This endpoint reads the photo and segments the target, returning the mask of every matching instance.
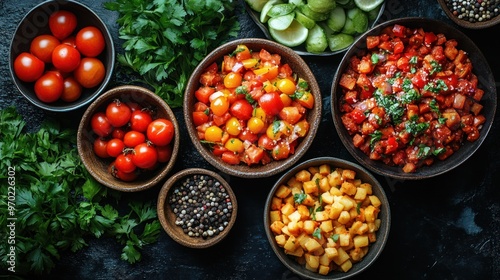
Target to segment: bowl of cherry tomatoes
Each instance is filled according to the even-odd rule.
[[[290,167],[304,155],[314,140],[321,118],[322,103],[320,89],[312,72],[303,59],[290,48],[266,39],[254,38],[233,40],[218,47],[203,59],[192,74],[186,88],[183,103],[186,126],[191,140],[198,151],[213,166],[226,173],[237,177],[252,178],[267,177],[278,173]]]
[[[88,104],[104,91],[112,76],[115,60],[115,52],[112,38],[105,23],[88,7],[75,1],[47,1],[37,5],[25,15],[17,27],[10,45],[9,67],[12,79],[19,92],[33,104],[48,111],[63,112],[76,109]]]
[[[487,136],[494,120],[497,103],[495,81],[488,62],[474,42],[459,30],[447,24],[431,19],[410,17],[392,20],[382,23],[361,36],[346,53],[333,80],[331,95],[331,107],[334,124],[344,145],[354,158],[364,166],[381,175],[403,180],[428,178],[442,174],[458,166],[469,158],[480,146]]]
[[[175,115],[167,104],[153,92],[143,87],[128,85],[111,88],[97,98],[86,110],[80,122],[77,135],[77,144],[78,152],[86,169],[97,181],[111,188],[126,192],[133,192],[145,190],[152,187],[161,182],[172,169],[176,160],[180,143],[179,127]]]

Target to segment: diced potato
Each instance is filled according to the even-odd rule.
[[[319,250],[323,250],[322,246],[321,245],[318,241],[313,238],[309,238],[305,244],[304,244],[306,251],[311,253]]]
[[[356,187],[353,183],[345,181],[341,185],[340,191],[348,195],[354,195],[356,192]]]
[[[324,249],[325,253],[324,255],[325,255],[331,260],[333,260],[334,257],[338,256],[338,252],[336,248],[328,247]]]
[[[368,246],[370,242],[369,241],[368,235],[356,235],[353,239],[353,241],[354,247],[358,248],[360,247],[364,247]]]
[[[371,232],[372,233],[378,230],[377,226],[375,222],[367,222],[368,232]]]
[[[291,189],[285,185],[282,185],[278,187],[275,193],[275,196],[280,198],[284,198],[288,196],[291,192]]]
[[[324,266],[329,266],[331,261],[326,254],[322,254],[319,258],[319,263],[321,267],[321,265]]]
[[[352,260],[352,261],[357,262],[361,261],[362,259],[365,255],[364,250],[361,249],[363,248],[357,247],[359,248],[355,248],[349,252],[349,255]]]
[[[357,218],[359,214],[358,209],[359,209],[357,206],[352,208],[349,211],[349,212],[351,219],[355,219]]]
[[[301,220],[301,215],[299,211],[297,210],[294,211],[294,212],[289,215],[288,214],[288,219],[289,217],[290,221],[292,221],[299,222],[297,221]]]
[[[312,166],[308,168],[308,171],[313,175],[317,174],[319,171],[319,167],[315,166]]]
[[[321,222],[320,227],[321,231],[324,232],[328,233],[333,231],[333,225],[331,220],[326,220]]]
[[[322,202],[325,204],[329,204],[329,205],[333,203],[334,201],[334,196],[328,192],[323,192],[321,195]]]
[[[343,247],[348,246],[351,244],[351,237],[349,233],[341,233],[343,234],[339,234],[339,245]]]
[[[297,236],[301,233],[301,229],[298,225],[297,221],[290,221],[287,226],[288,226],[288,231],[291,235],[296,236]]]
[[[343,210],[340,214],[339,218],[337,219],[339,223],[344,224],[344,225],[348,223],[349,222],[351,217],[348,211]]]
[[[333,187],[339,186],[342,184],[343,180],[342,181],[342,176],[338,169],[336,169],[328,175],[329,184]]]
[[[360,186],[362,182],[360,179],[348,179],[346,180],[354,184],[357,188],[360,187]]]
[[[344,249],[340,248],[337,249],[338,255],[333,258],[332,261],[336,262],[334,263],[340,266],[342,264],[349,259],[349,255],[346,253]]]
[[[307,194],[307,195],[303,202],[301,203],[304,205],[309,206],[313,206],[315,204],[316,200],[314,197],[309,194]]]
[[[286,225],[282,228],[282,233],[288,236],[292,235],[291,234],[288,230],[288,224],[284,224]]]
[[[281,213],[288,216],[289,215],[295,211],[295,208],[293,204],[287,203],[281,208]]]
[[[333,186],[331,187],[329,192],[334,196],[341,196],[343,195],[339,188],[335,186]]]
[[[310,237],[307,233],[303,233],[296,238],[296,239],[300,245],[303,249],[306,249],[305,245],[308,241],[308,240],[312,238],[313,237]]]
[[[276,210],[272,211],[270,211],[270,220],[271,224],[275,222],[276,221],[281,221],[281,215],[280,211]]]
[[[319,180],[319,187],[321,192],[326,193],[324,192],[328,193],[331,187],[328,181],[328,178],[326,177],[324,177]]]
[[[320,222],[325,221],[329,219],[329,213],[325,211],[317,211],[315,215],[316,219],[316,221]]]
[[[354,221],[350,228],[349,229],[350,234],[354,236],[359,230],[363,224],[363,222],[359,221]]]
[[[302,257],[304,254],[304,250],[300,246],[293,251],[289,251],[285,250],[285,253],[289,255],[291,255],[297,257]]]
[[[343,211],[344,207],[344,205],[339,202],[334,202],[331,207],[330,209],[329,218],[335,220],[339,217],[341,212]]]
[[[330,271],[330,266],[321,265],[321,263],[318,269],[318,273],[321,275],[327,275]]]
[[[300,182],[303,182],[310,181],[311,177],[311,173],[309,171],[305,170],[301,170],[295,175],[295,179]]]
[[[340,269],[344,272],[345,272],[349,271],[352,267],[352,262],[349,260],[346,261],[340,265]]]
[[[282,230],[285,225],[280,221],[274,221],[270,226],[271,229],[273,233],[278,234],[278,235],[282,234]]]
[[[354,198],[356,200],[364,200],[366,197],[367,196],[366,189],[359,187],[358,188],[357,186],[356,191]]]
[[[306,264],[310,265],[308,266],[314,269],[315,272],[319,266],[319,256],[314,255],[306,253],[304,256],[305,256]]]
[[[364,212],[366,222],[374,222],[376,219],[379,211],[377,207],[376,209],[375,207],[371,205],[367,207],[366,207]]]
[[[351,198],[345,195],[341,197],[339,201],[343,206],[344,204],[344,209],[342,209],[348,211],[352,208],[355,207],[356,204],[355,201]]]
[[[289,237],[286,242],[284,246],[284,249],[293,252],[291,251],[295,251],[300,245],[297,241],[295,237],[296,236],[289,236]]]
[[[380,207],[382,203],[381,203],[380,199],[376,196],[374,195],[373,195],[369,196],[369,197],[371,204],[375,207]]]
[[[304,223],[303,230],[308,234],[312,234],[316,228],[317,224],[315,221],[311,220],[305,220]]]
[[[375,223],[375,227],[376,225],[375,231],[378,231],[381,225],[381,219],[377,218],[374,223]]]
[[[282,206],[282,199],[277,197],[273,197],[271,203],[271,210],[280,210]]]
[[[287,239],[285,235],[281,234],[280,235],[276,235],[275,238],[276,241],[279,246],[284,246],[286,242]]]
[[[356,173],[355,171],[347,169],[344,169],[342,172],[342,178],[347,179],[355,179]]]
[[[367,196],[368,195],[372,195],[372,185],[368,183],[363,183],[359,186],[362,188],[366,189]]]
[[[287,215],[283,214],[281,216],[281,220],[284,224],[288,224],[290,221]]]
[[[318,196],[319,192],[319,186],[315,183],[317,182],[311,181],[305,181],[307,182],[303,182],[303,187],[304,193],[309,194],[316,196]]]
[[[330,175],[331,169],[330,165],[326,164],[324,164],[319,167],[319,173],[325,176],[327,176],[329,173]]]
[[[297,181],[296,177],[292,177],[287,181],[287,185],[289,186],[293,193],[295,189],[298,189],[300,193],[300,191],[302,187],[302,182]]]
[[[376,234],[375,232],[370,232],[368,233],[367,233],[370,243],[374,243],[377,239]]]
[[[282,200],[282,205],[285,204],[289,204],[294,205],[295,202],[294,199],[293,195],[291,195],[283,199]]]

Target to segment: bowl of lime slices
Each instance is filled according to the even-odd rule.
[[[377,24],[385,8],[385,0],[339,0],[335,1],[327,0],[246,0],[245,8],[252,19],[263,32],[267,38],[291,48],[300,55],[328,56],[344,52],[361,34]]]

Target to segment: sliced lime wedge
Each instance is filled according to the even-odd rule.
[[[327,13],[329,12],[336,7],[336,3],[335,1],[327,0],[308,0],[307,3],[308,5],[313,11],[321,13]]]
[[[331,51],[336,51],[341,50],[348,47],[352,44],[354,40],[353,36],[347,34],[341,33],[330,36],[328,39],[328,44]]]
[[[301,24],[308,29],[309,29],[313,28],[316,23],[314,20],[308,17],[301,12],[297,10],[295,12],[295,19]]]
[[[344,9],[341,7],[337,7],[331,11],[329,17],[326,22],[329,28],[333,30],[333,31],[340,32],[344,26],[346,19],[346,15]]]
[[[260,22],[265,23],[267,22],[270,17],[267,14],[272,7],[276,4],[279,4],[284,3],[280,0],[269,0],[263,7],[261,12],[260,15]]]
[[[327,19],[329,15],[329,12],[325,13],[319,13],[314,11],[310,8],[308,4],[304,4],[297,7],[299,8],[299,9],[303,14],[312,19],[315,21],[322,21]]]
[[[306,40],[306,46],[305,46],[307,51],[313,53],[323,53],[328,46],[328,43],[326,35],[324,30],[317,24],[310,30]]]
[[[291,24],[284,30],[277,30],[273,28],[269,27],[270,34],[275,41],[289,47],[295,47],[305,42],[308,36],[309,30],[297,21],[293,20]]]
[[[288,28],[291,24],[294,19],[295,14],[294,13],[290,13],[285,15],[275,17],[271,17],[268,21],[268,23],[269,27],[274,29],[277,30],[284,30]]]
[[[268,1],[269,0],[245,0],[247,4],[248,4],[251,9],[257,12],[261,12],[263,7]]]
[[[367,12],[372,10],[376,8],[385,1],[383,0],[354,0],[354,2],[358,8],[359,8],[362,10]]]
[[[277,17],[289,14],[294,11],[295,7],[295,5],[294,4],[286,3],[280,3],[282,4],[277,4],[273,5],[267,13],[267,16],[272,17],[270,18]]]

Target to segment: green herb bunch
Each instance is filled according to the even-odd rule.
[[[125,54],[118,54],[117,58],[121,65],[128,67],[140,76],[143,82],[153,87],[156,94],[163,98],[172,107],[180,107],[187,82],[193,70],[204,57],[212,50],[230,38],[236,36],[239,29],[237,18],[233,12],[237,0],[183,0],[115,0],[104,4],[106,9],[119,12],[119,38],[125,40],[123,44]]]
[[[62,252],[68,250],[75,252],[86,246],[88,238],[107,236],[114,237],[123,247],[121,258],[132,263],[141,259],[140,250],[145,245],[157,241],[161,227],[157,219],[155,207],[149,202],[132,201],[127,205],[119,206],[119,192],[110,190],[97,182],[88,174],[81,161],[76,148],[76,132],[72,129],[63,129],[59,122],[47,118],[38,131],[26,133],[24,129],[26,123],[12,106],[0,111],[0,194],[0,224],[1,230],[0,252],[1,268],[6,270],[10,267],[7,254],[12,251],[11,246],[15,246],[15,272],[26,275],[48,273],[54,267]],[[15,223],[15,236],[9,240],[10,233],[6,231],[8,223]],[[117,209],[124,211],[121,215]]]

